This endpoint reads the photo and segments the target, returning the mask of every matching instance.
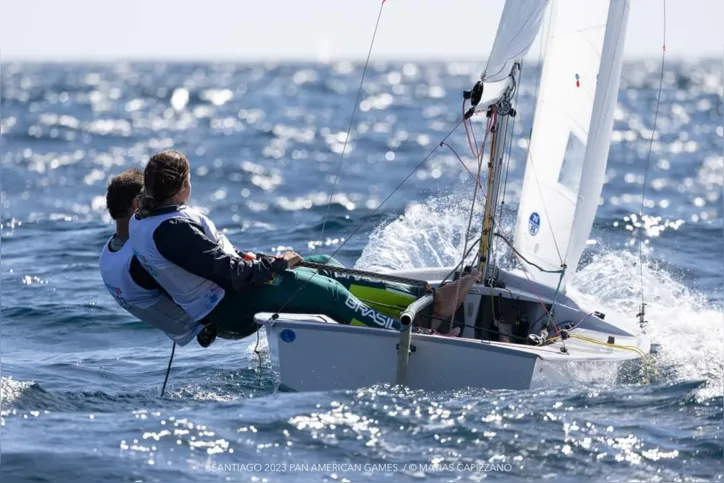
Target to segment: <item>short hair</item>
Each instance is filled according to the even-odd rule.
[[[106,197],[106,205],[112,219],[125,218],[123,217],[130,216],[134,199],[140,195],[143,189],[143,172],[137,168],[131,168],[112,178],[108,185]]]

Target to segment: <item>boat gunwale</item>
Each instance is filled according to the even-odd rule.
[[[585,362],[631,360],[640,358],[636,351],[618,348],[613,346],[606,351],[594,351],[595,345],[586,342],[568,338],[564,343],[560,341],[544,346],[528,346],[520,344],[475,339],[459,337],[448,337],[432,334],[412,333],[412,342],[454,345],[464,348],[483,348],[490,351],[502,353],[509,353],[513,352],[523,357],[536,358],[547,361],[556,361]],[[284,313],[274,320],[272,313],[257,313],[254,322],[268,329],[285,328],[297,328],[327,331],[365,334],[394,339],[399,339],[399,332],[380,328],[354,326],[341,324],[321,315]],[[571,353],[571,349],[583,350],[583,354]],[[574,329],[573,333],[580,330],[590,334],[593,332],[582,329]],[[560,350],[566,344],[566,353]],[[626,337],[625,339],[638,340],[634,337]],[[322,320],[307,320],[316,317]]]

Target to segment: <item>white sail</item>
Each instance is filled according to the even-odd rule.
[[[598,207],[604,181],[614,122],[614,111],[616,106],[622,70],[624,49],[629,12],[629,0],[613,0],[610,7],[606,33],[606,39],[601,57],[602,61],[598,81],[603,88],[598,88],[593,108],[594,115],[590,125],[585,162],[585,176],[580,180],[579,199],[574,217],[574,224],[569,245],[567,259],[573,273],[577,267],[585,245],[590,235]]]
[[[507,78],[510,74],[514,63],[521,60],[529,50],[539,31],[544,15],[545,10],[551,0],[507,0],[502,13],[494,43],[484,72],[481,77],[484,82],[496,82]]]
[[[516,225],[514,247],[528,260],[547,270],[560,270],[565,263],[568,275],[575,271],[592,226],[601,192],[610,143],[614,110],[619,86],[630,0],[553,0],[550,25],[535,112],[532,135]],[[556,288],[560,275],[545,273],[527,265],[528,270],[537,281]]]

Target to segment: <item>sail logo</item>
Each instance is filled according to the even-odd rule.
[[[540,216],[537,212],[533,212],[530,216],[528,225],[529,233],[533,236],[537,235],[539,231],[540,227]]]

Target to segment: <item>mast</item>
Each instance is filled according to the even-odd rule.
[[[488,176],[484,218],[478,253],[478,269],[486,281],[493,282],[498,275],[493,258],[493,238],[496,226],[495,216],[503,171],[503,163],[507,142],[509,117],[514,117],[516,113],[512,105],[513,96],[519,83],[520,63],[531,47],[540,30],[545,12],[552,0],[506,0],[498,27],[495,40],[485,69],[472,92],[473,106],[477,105],[475,93],[479,102],[484,85],[506,82],[507,86],[501,96],[490,102],[487,112],[488,116],[494,116],[494,122],[491,128],[491,148],[488,166]]]
[[[497,268],[493,259],[493,238],[496,226],[495,212],[500,192],[506,143],[508,136],[508,125],[510,117],[515,117],[516,112],[512,105],[512,98],[517,84],[516,77],[520,71],[520,67],[517,62],[513,67],[510,77],[512,81],[511,85],[507,88],[502,98],[488,108],[487,116],[495,116],[495,121],[491,129],[491,145],[488,166],[487,190],[483,223],[478,255],[478,269],[483,276],[483,281],[491,281],[497,278]]]

